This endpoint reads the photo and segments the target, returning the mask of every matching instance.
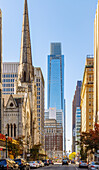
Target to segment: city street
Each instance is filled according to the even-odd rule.
[[[61,164],[57,164],[55,165],[46,166],[43,168],[39,168],[39,170],[80,170],[80,168],[76,165],[71,165],[71,164],[67,166],[68,165],[64,165],[62,166]],[[83,168],[83,170],[88,170],[84,168]]]

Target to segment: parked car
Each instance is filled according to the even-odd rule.
[[[41,161],[40,160],[42,167],[44,167],[44,163]]]
[[[30,161],[29,163],[31,170],[33,168],[37,168],[38,167],[36,162],[34,161]]]
[[[54,164],[52,160],[49,160],[49,164],[55,165]]]
[[[88,168],[88,165],[87,161],[80,161],[79,164],[79,168]]]
[[[75,164],[75,160],[71,160],[71,164]]]
[[[19,166],[14,160],[10,159],[7,158],[7,161],[13,165],[13,169],[18,170],[19,170]]]
[[[36,160],[35,162],[37,166],[38,169],[40,166],[40,165]]]
[[[67,159],[63,159],[62,161],[62,165],[68,165],[68,160]]]
[[[19,166],[20,170],[30,170],[30,166],[25,160],[20,158],[21,159],[14,159],[14,160]]]
[[[88,170],[99,170],[99,162],[91,162],[88,166]]]
[[[47,160],[42,160],[42,161],[46,167],[47,166],[49,165],[49,161]]]
[[[41,167],[45,166],[44,165],[44,163],[43,162],[38,160],[37,162],[40,166]]]
[[[13,162],[9,160],[5,159],[0,159],[0,170],[18,170],[19,166],[17,165]]]

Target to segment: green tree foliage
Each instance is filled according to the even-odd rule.
[[[23,145],[24,141],[23,143],[24,139],[24,136],[20,137],[17,138],[17,139],[13,141],[12,139],[12,141],[10,140],[7,142],[8,148],[9,153],[15,157],[16,157],[23,153],[23,147],[24,149]],[[15,142],[14,143],[14,141],[15,141]]]
[[[30,154],[32,159],[35,160],[39,159],[39,152],[41,144],[37,145],[34,145],[32,149],[30,149]]]
[[[87,152],[90,151],[92,153],[98,152],[96,151],[99,150],[99,124],[95,124],[94,130],[90,130],[89,132],[82,132],[82,134],[80,136],[80,141],[78,142],[77,140],[76,144],[79,145],[80,145],[81,149],[80,153],[81,155],[81,159],[86,159],[87,157]]]
[[[87,152],[88,151],[90,150],[92,153],[98,152],[96,151],[99,150],[99,124],[95,124],[95,126],[94,130],[90,130],[89,132],[83,132],[81,135],[81,140],[82,144],[84,144]]]

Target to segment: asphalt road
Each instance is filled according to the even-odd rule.
[[[82,169],[80,168],[76,165],[70,165],[72,164],[68,165],[63,165],[63,166],[60,164],[55,164],[57,165],[52,165],[43,167],[38,169],[39,170],[89,170],[84,168]]]

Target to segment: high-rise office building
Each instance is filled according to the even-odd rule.
[[[76,115],[75,120],[76,118],[75,123],[75,141],[80,142],[80,137],[81,123],[81,112],[80,107],[76,107]],[[76,153],[80,153],[80,144],[78,145],[76,145],[76,150],[75,148]]]
[[[19,63],[17,62],[4,62],[3,65],[2,81],[2,93],[5,94],[14,94],[14,82],[15,80],[18,76],[18,69]]]
[[[56,108],[48,108],[50,109],[46,109],[45,112],[44,120],[51,119],[55,119],[59,125],[60,126],[62,126],[63,118],[63,111],[59,109],[60,110],[56,110]]]
[[[99,123],[99,35],[98,37],[99,33],[99,1],[98,1],[96,13],[94,23],[94,123],[97,122],[95,123]]]
[[[46,118],[44,127],[45,129],[45,150],[48,157],[52,159],[53,158],[62,159],[63,153],[63,130],[62,126],[59,126],[59,125],[55,119],[47,119]]]
[[[2,120],[2,13],[0,8],[0,134],[2,130],[2,124],[1,126]]]
[[[50,48],[50,55],[48,55],[48,105],[48,109],[51,108],[56,107],[57,110],[63,110],[63,148],[65,151],[65,140],[64,142],[65,136],[64,130],[65,128],[64,121],[65,117],[64,100],[64,55],[62,55],[61,48],[61,43],[51,43]]]
[[[75,123],[76,117],[76,108],[79,107],[80,107],[80,103],[81,101],[80,97],[82,82],[81,81],[77,81],[77,83],[75,93],[72,104],[72,152],[75,152],[75,125],[76,121]]]
[[[61,55],[61,43],[51,43],[50,51],[50,55],[48,55],[48,110],[51,107],[56,107],[56,109],[64,109],[64,55]]]
[[[44,149],[44,85],[45,87],[44,83],[44,79],[41,68],[38,67],[34,67],[34,75],[35,79],[34,77],[36,83],[37,89],[37,119],[39,131],[39,140],[42,148]]]
[[[87,56],[85,66],[83,79],[81,93],[81,106],[80,104],[81,110],[81,132],[87,132],[91,129],[93,129],[93,124],[94,126],[93,119],[93,111],[94,113],[93,109],[94,111],[93,107],[94,93],[93,89],[94,87],[94,60],[93,56]]]

